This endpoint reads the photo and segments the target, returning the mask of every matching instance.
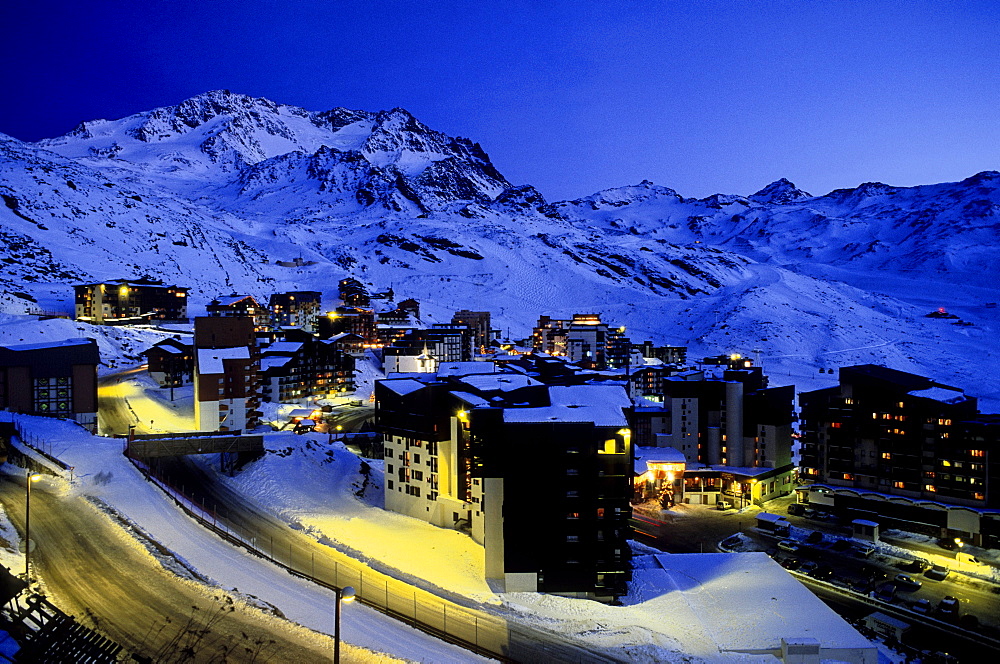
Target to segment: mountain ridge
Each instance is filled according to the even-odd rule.
[[[991,274],[1000,226],[1000,173],[988,170],[955,183],[898,187],[873,182],[815,197],[782,178],[747,196],[719,194],[697,200],[647,180],[569,201],[549,201],[531,185],[511,185],[477,143],[431,130],[402,108],[372,113],[341,108],[315,112],[222,91],[114,121],[87,121],[66,135],[29,144],[10,137],[0,138],[0,229],[7,241],[0,283],[7,292],[26,293],[48,308],[71,308],[70,282],[142,275],[195,287],[194,309],[219,293],[237,290],[263,296],[282,288],[330,291],[330,284],[347,275],[418,299],[431,318],[447,319],[454,308],[492,309],[500,326],[524,330],[538,315],[598,310],[645,338],[712,351],[760,348],[762,355],[815,365],[833,351],[863,361],[891,360],[896,368],[920,372],[939,360],[967,368],[970,360],[935,350],[942,344],[980,353],[996,321],[976,307],[995,300]],[[960,329],[921,320],[944,297],[977,324]],[[5,298],[0,309],[19,315],[34,307],[21,297]],[[314,264],[290,269],[277,265],[298,256]],[[851,334],[867,349],[849,352]]]

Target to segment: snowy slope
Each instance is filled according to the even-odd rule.
[[[986,172],[958,182],[899,189],[874,182],[816,197],[781,179],[748,196],[721,194],[697,200],[649,182],[606,190],[578,200],[549,203],[532,186],[511,186],[474,142],[433,131],[401,108],[376,113],[343,109],[315,112],[220,90],[123,119],[88,121],[69,134],[29,145],[10,138],[0,139],[0,259],[1,311],[72,310],[71,284],[84,280],[147,276],[192,287],[193,313],[218,294],[236,291],[262,296],[281,289],[320,289],[333,307],[332,283],[346,276],[420,301],[426,320],[447,320],[456,308],[493,311],[495,328],[523,338],[539,314],[602,313],[607,321],[627,326],[633,339],[690,346],[693,356],[726,352],[752,354],[802,387],[814,387],[817,368],[872,361],[934,377],[990,399],[1000,399],[1000,389],[992,378],[1000,367],[990,343],[1000,320],[988,303],[1000,301],[990,268],[997,250],[1000,173]],[[971,326],[923,316],[943,305]],[[289,269],[275,263],[297,257],[314,264]]]

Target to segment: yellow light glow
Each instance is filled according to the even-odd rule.
[[[124,285],[120,287],[119,292],[121,296],[123,296],[127,295],[129,291],[128,287]]]
[[[458,419],[464,422],[468,420],[468,414],[466,411],[462,410],[457,412],[457,417]]]
[[[732,360],[737,360],[741,359],[741,355],[737,353],[735,353],[730,356],[731,361]]]
[[[327,314],[327,315],[330,320],[334,320],[338,317],[337,313],[332,311]]]
[[[29,475],[28,479],[32,482],[36,482],[42,479],[42,475],[37,473],[32,473],[34,474]]]

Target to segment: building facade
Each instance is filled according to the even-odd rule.
[[[683,478],[683,495],[686,502],[706,504],[728,503],[734,506],[763,502],[793,491],[794,468],[791,457],[794,386],[769,388],[767,378],[759,368],[727,369],[719,366],[719,374],[708,374],[702,370],[684,371],[657,378],[659,394],[645,391],[637,399],[631,417],[638,446],[660,448],[673,448],[682,454],[686,462]]]
[[[75,286],[75,314],[76,320],[97,324],[131,324],[155,321],[187,322],[187,287],[167,286],[151,280],[113,280],[109,282],[79,285]]]
[[[623,388],[616,386],[548,386],[522,374],[499,372],[491,362],[442,364],[437,374],[416,374],[376,382],[376,424],[383,433],[386,469],[385,507],[441,526],[462,529],[485,547],[487,577],[496,581],[507,591],[537,591],[609,600],[624,593],[631,573],[628,540],[634,452],[625,414],[629,402]]]
[[[332,398],[354,392],[354,373],[355,359],[347,353],[338,349],[335,343],[318,339],[311,335],[305,335],[297,341],[281,341],[262,348],[260,379],[262,400],[271,402],[298,403],[311,400]]]
[[[801,394],[801,479],[814,483],[812,490],[802,490],[803,497],[856,518],[870,519],[883,525],[921,530],[939,536],[964,536],[975,542],[1000,541],[1000,523],[995,512],[1000,506],[1000,494],[989,490],[1000,481],[999,452],[1000,416],[979,414],[976,399],[963,393],[960,389],[934,382],[928,378],[875,365],[841,367],[837,386]]]
[[[72,419],[93,433],[97,433],[98,419],[97,390],[97,368],[100,362],[99,350],[95,339],[83,338],[50,343],[24,344],[0,346],[0,409],[26,414]]]
[[[316,320],[321,311],[321,293],[314,291],[297,291],[276,294],[272,294],[269,300],[270,320],[272,328],[285,327],[299,327],[311,332],[316,332]]]
[[[205,307],[209,317],[247,317],[253,319],[255,331],[264,331],[268,329],[270,316],[269,311],[260,305],[254,297],[249,295],[232,294],[214,299]]]
[[[147,369],[151,378],[162,387],[179,387],[192,383],[194,379],[194,349],[192,345],[183,343],[179,339],[169,338],[158,343],[142,353],[147,359]]]
[[[195,319],[195,418],[200,431],[228,431],[253,429],[258,425],[261,414],[259,408],[258,375],[260,368],[260,355],[254,331],[254,319],[244,316],[222,316],[218,317],[199,317]]]

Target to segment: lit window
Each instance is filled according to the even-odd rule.
[[[891,459],[891,453],[889,452],[883,452],[881,455],[882,459],[889,460]]]
[[[904,482],[900,481],[894,481],[892,485],[896,488],[900,488],[900,489],[904,488]]]
[[[926,484],[928,485],[924,485],[924,490],[930,492],[936,492],[936,490],[935,486],[931,484]]]
[[[969,454],[973,457],[984,457],[985,455],[985,451],[983,450],[970,450]]]
[[[831,428],[841,428],[842,424],[839,422],[831,422],[830,425]]]

